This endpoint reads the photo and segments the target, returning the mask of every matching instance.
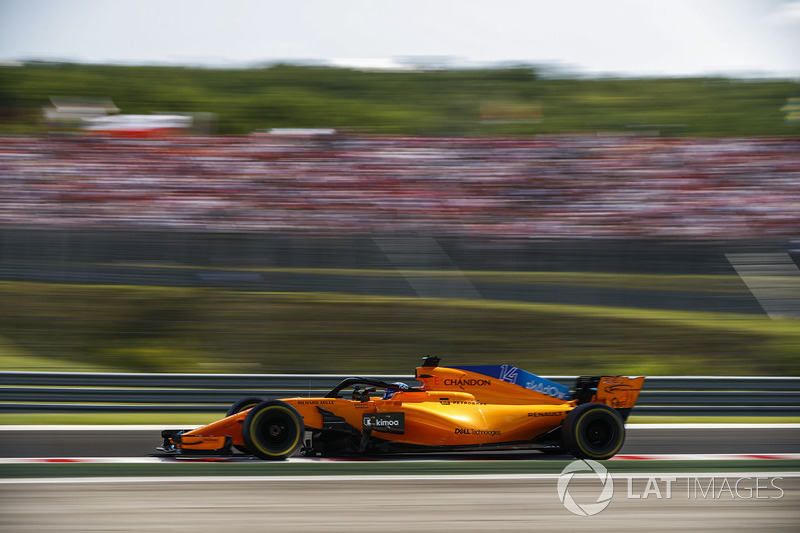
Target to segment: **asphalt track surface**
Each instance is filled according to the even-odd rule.
[[[761,454],[800,453],[800,427],[793,425],[786,427],[768,425],[749,427],[710,424],[706,427],[643,426],[629,425],[625,444],[620,453],[625,454]],[[16,429],[11,431],[0,428],[0,458],[44,457],[141,457],[157,453],[155,449],[161,442],[160,433],[157,429],[115,430],[80,430],[60,429],[53,431]],[[530,457],[544,457],[538,452],[529,452]]]
[[[555,531],[556,526],[565,531],[625,531],[642,528],[650,532],[673,531],[796,531],[800,518],[800,478],[766,474],[760,480],[762,488],[773,484],[781,489],[762,490],[756,499],[721,493],[719,498],[691,491],[690,477],[676,479],[670,497],[628,498],[627,480],[614,476],[613,495],[608,506],[595,516],[574,516],[560,503],[555,476],[523,478],[479,477],[374,480],[334,480],[304,479],[215,481],[197,480],[75,482],[54,480],[0,483],[0,530],[5,532],[78,531],[189,531],[193,532],[288,531],[295,533],[338,531],[486,532],[491,531],[516,532]],[[598,479],[572,479],[567,487],[573,501],[583,504],[595,502],[601,490]],[[631,480],[634,495],[644,493],[647,481],[637,478]],[[731,484],[744,474],[725,476]],[[715,476],[715,494],[723,479]],[[706,476],[699,481],[706,487],[712,480]]]
[[[613,494],[607,507],[594,516],[575,516],[560,502],[557,474],[504,475],[326,476],[286,476],[249,478],[211,477],[43,478],[0,479],[0,532],[177,531],[207,532],[234,531],[289,531],[299,533],[373,530],[431,532],[524,532],[570,528],[616,532],[645,527],[650,531],[796,531],[800,520],[800,473],[750,472],[710,473],[674,472],[668,497],[663,474],[654,473],[660,493],[642,497],[650,488],[650,473],[612,474]],[[622,453],[795,453],[800,451],[800,428],[797,424],[746,426],[734,424],[708,428],[664,426],[632,427]],[[157,429],[78,430],[61,428],[56,430],[0,427],[0,457],[147,456],[159,441]],[[568,483],[569,498],[581,505],[596,503],[604,488],[597,477],[573,478]],[[724,492],[725,481],[735,488],[742,479],[737,492]]]

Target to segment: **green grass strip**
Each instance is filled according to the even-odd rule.
[[[772,320],[765,316],[714,312],[665,310],[602,306],[521,302],[498,300],[477,300],[446,298],[391,296],[369,296],[338,293],[308,292],[253,292],[238,292],[239,296],[256,296],[280,298],[291,301],[347,304],[357,303],[402,304],[410,306],[491,311],[505,311],[573,316],[577,318],[597,318],[652,322],[702,329],[725,330],[769,335],[782,334],[800,338],[800,320],[789,318],[778,321]]]
[[[420,354],[434,353],[459,364],[508,363],[540,374],[677,375],[798,375],[800,342],[800,319],[773,320],[757,315],[466,299],[399,297],[316,292],[290,293],[183,288],[0,283],[0,303],[16,311],[0,320],[6,341],[0,347],[0,370],[47,369],[45,357],[59,349],[52,369],[66,370],[73,360],[79,365],[114,366],[120,371],[200,372],[236,370],[265,373],[301,373],[314,372],[360,374],[408,372]],[[26,356],[36,357],[26,365]]]
[[[141,263],[100,263],[99,266],[125,267],[156,269],[239,272],[246,272],[270,274],[289,274],[313,276],[367,277],[376,278],[407,278],[441,280],[466,278],[472,281],[484,283],[504,283],[628,289],[639,290],[653,290],[716,293],[737,293],[746,294],[748,290],[738,276],[731,275],[655,274],[634,274],[586,272],[518,271],[446,270],[424,269],[376,269],[310,268],[272,267],[267,268],[251,267],[212,267],[189,265],[172,265]],[[773,278],[778,281],[782,278]]]

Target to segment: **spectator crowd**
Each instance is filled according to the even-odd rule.
[[[800,235],[800,139],[709,139],[632,136],[569,136],[514,138],[435,138],[332,135],[315,137],[256,135],[240,137],[171,137],[143,139],[96,137],[0,137],[0,224],[26,226],[154,228],[244,232],[298,231],[331,234],[420,231],[443,235],[490,235],[527,238],[586,237],[752,238]]]

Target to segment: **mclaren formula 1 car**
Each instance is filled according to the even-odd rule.
[[[580,377],[572,388],[508,365],[441,367],[437,357],[426,357],[415,373],[421,387],[360,377],[346,378],[323,397],[271,400],[245,398],[231,406],[225,418],[193,430],[166,430],[162,432],[163,444],[157,449],[167,454],[231,455],[235,450],[267,460],[280,460],[299,453],[310,456],[334,456],[432,451],[532,448],[548,453],[569,453],[578,458],[608,459],[620,450],[625,438],[625,421],[636,401],[645,379],[616,376]]]

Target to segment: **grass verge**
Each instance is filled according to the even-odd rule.
[[[0,350],[0,370],[48,369],[44,360],[52,361],[53,369],[111,368],[120,371],[330,373],[408,373],[423,354],[437,354],[447,362],[463,364],[512,364],[540,374],[707,375],[800,375],[800,320],[773,321],[765,317],[736,314],[477,300],[372,296],[330,293],[261,293],[219,289],[71,285],[0,282],[0,308],[13,309],[13,313],[0,314],[0,330],[4,335]]]
[[[721,294],[749,294],[748,289],[737,275],[650,274],[608,273],[601,272],[511,271],[448,270],[416,269],[370,269],[273,267],[269,268],[245,267],[215,267],[184,265],[171,265],[140,263],[101,263],[100,266],[131,267],[153,269],[238,272],[250,272],[264,274],[283,274],[328,277],[377,278],[409,278],[434,280],[467,279],[474,282],[537,285],[554,285],[568,287],[588,287],[617,289],[691,292]]]

